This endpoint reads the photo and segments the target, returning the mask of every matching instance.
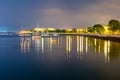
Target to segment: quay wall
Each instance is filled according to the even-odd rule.
[[[82,33],[83,34],[79,33],[57,33],[60,35],[78,35],[86,37],[96,38],[101,39],[107,40],[120,42],[120,35],[106,34],[96,34]]]

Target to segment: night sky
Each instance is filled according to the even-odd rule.
[[[35,27],[39,24],[42,27],[53,27],[57,28],[78,27],[85,27],[92,26],[99,23],[102,24],[107,24],[109,20],[114,19],[120,20],[120,0],[0,0],[0,27],[4,26],[14,28],[17,30],[18,29],[31,29]]]

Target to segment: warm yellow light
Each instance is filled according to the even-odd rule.
[[[86,38],[86,54],[88,51],[88,38]]]
[[[34,31],[39,32],[43,32],[47,29],[45,28],[35,28]]]
[[[103,25],[104,29],[105,29],[104,34],[110,34],[109,26]]]
[[[108,54],[110,51],[110,41],[105,41],[104,44],[104,50],[105,62],[110,62],[110,56]]]
[[[51,31],[55,31],[57,29],[53,28],[47,28],[47,30]]]
[[[28,30],[23,30],[18,33],[20,34],[29,34],[34,33],[32,31]]]
[[[42,38],[41,41],[42,45],[41,43],[42,47],[42,53],[44,53],[44,38]]]
[[[30,40],[31,42],[30,38],[21,38],[21,43],[20,44],[21,48],[21,52],[25,52],[23,53],[29,52],[30,48]]]
[[[66,51],[69,52],[71,51],[71,47],[72,45],[71,44],[72,40],[70,36],[67,36],[66,39]]]
[[[65,30],[67,31],[68,32],[74,31],[73,30],[69,28]]]

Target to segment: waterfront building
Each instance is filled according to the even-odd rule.
[[[66,32],[72,32],[74,30],[72,28],[68,28],[67,30],[66,28]]]
[[[35,30],[33,31],[37,32],[41,32],[42,33],[46,31],[46,28],[37,28],[39,27],[33,29]]]
[[[75,30],[77,31],[75,32],[80,33],[85,33],[86,32],[86,28],[79,28]]]
[[[102,25],[104,28],[105,29],[104,34],[110,34],[112,32],[109,30],[109,26],[106,25]]]
[[[46,29],[50,32],[55,32],[57,30],[54,28],[48,28]]]
[[[21,36],[30,36],[34,33],[30,30],[23,30],[18,33],[20,37]]]

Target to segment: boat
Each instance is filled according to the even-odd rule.
[[[29,30],[23,30],[21,31],[17,34],[21,37],[27,37],[32,36],[33,32]]]
[[[58,37],[58,34],[54,33],[54,34],[47,33],[43,33],[42,35],[41,33],[41,37]]]
[[[14,32],[0,32],[0,36],[19,36]]]
[[[54,33],[56,34],[53,34],[53,37],[58,37],[58,34]]]
[[[20,37],[27,37],[31,36],[31,34],[19,34]]]

